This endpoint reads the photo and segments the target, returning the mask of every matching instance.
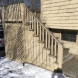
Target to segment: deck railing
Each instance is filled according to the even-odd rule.
[[[44,26],[44,24],[42,24],[40,20],[36,18],[36,17],[24,4],[24,11],[25,9],[24,14],[24,23],[28,24],[29,26],[29,30],[33,30],[34,32],[34,36],[39,36],[39,42],[45,43],[44,44],[44,48],[49,49],[50,50],[50,54],[51,56],[56,58],[56,63],[58,63],[60,68],[61,66],[62,68],[63,58],[63,50],[64,46],[63,45],[53,34],[53,33],[50,32],[49,29]]]

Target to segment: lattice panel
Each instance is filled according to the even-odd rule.
[[[10,58],[14,60],[17,59],[22,60],[22,59],[24,55],[23,54],[24,50],[23,47],[24,49],[23,44],[23,40],[24,42],[23,37],[23,28],[20,26],[16,27],[18,26],[13,27],[11,26],[8,27],[8,25],[6,29],[5,30],[6,43],[7,42],[5,45],[6,45],[6,49],[7,53],[6,55]]]

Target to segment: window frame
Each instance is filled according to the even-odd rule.
[[[76,41],[77,32],[75,31],[61,31],[61,40],[73,42],[77,42]]]

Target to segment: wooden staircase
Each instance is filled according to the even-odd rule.
[[[49,50],[48,56],[51,57],[52,57],[56,58],[55,63],[59,65],[58,66],[60,69],[62,67],[63,59],[62,60],[63,56],[63,45],[59,42],[61,41],[57,40],[57,38],[43,25],[45,24],[42,24],[40,20],[36,18],[36,17],[24,4],[24,16],[25,14],[24,20],[24,24],[27,24],[29,27],[29,31],[33,31],[34,32],[34,36],[39,38],[39,42],[38,40],[39,43],[43,43],[44,46],[42,47],[46,50]]]
[[[2,18],[3,26],[5,34],[5,39],[7,43],[5,47],[6,51],[6,56],[11,59],[14,60],[18,60],[22,62],[27,62],[44,68],[52,71],[55,69],[60,68],[62,68],[63,63],[65,63],[62,61],[69,57],[66,56],[65,55],[63,60],[64,47],[62,43],[52,34],[54,33],[51,33],[37,17],[26,7],[24,3],[15,3],[17,4],[13,4],[8,6],[4,6],[2,9]],[[8,45],[12,46],[11,48],[7,46],[10,46]],[[8,39],[11,38],[10,40]],[[11,12],[12,10],[12,14]],[[66,60],[65,62],[67,62]]]

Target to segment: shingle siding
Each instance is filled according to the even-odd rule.
[[[42,9],[41,7],[42,11],[42,17],[43,15],[42,19],[45,20],[46,24],[46,26],[50,27],[51,28],[67,29],[72,29],[76,30],[74,29],[78,30],[78,1],[76,0],[44,0],[42,4]]]

